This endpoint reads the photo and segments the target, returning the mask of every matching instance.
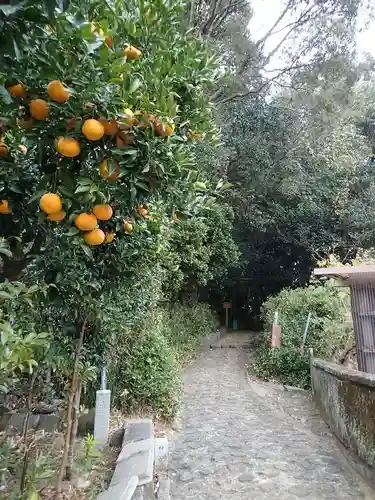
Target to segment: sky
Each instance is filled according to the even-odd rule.
[[[251,5],[254,12],[254,16],[250,23],[250,29],[254,40],[259,39],[272,25],[276,20],[282,9],[283,4],[283,0],[251,0]],[[359,31],[357,35],[357,44],[359,55],[369,51],[375,58],[375,45],[374,41],[375,25],[375,19],[370,19],[368,10],[362,7],[359,12],[358,23]],[[283,32],[275,35],[271,38],[266,46],[267,51],[271,50],[278,42],[283,35]],[[289,22],[286,18],[285,23]],[[275,60],[272,65],[277,63]]]

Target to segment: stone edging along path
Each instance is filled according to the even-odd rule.
[[[157,448],[162,439],[154,437],[154,426],[151,419],[137,419],[127,421],[124,426],[121,450],[117,459],[115,468],[109,488],[98,496],[96,500],[169,500],[169,481],[165,474],[165,470],[167,466],[167,460],[156,459],[157,455]]]

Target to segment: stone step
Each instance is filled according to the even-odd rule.
[[[132,476],[124,479],[120,483],[110,487],[104,492],[97,497],[97,500],[131,500],[137,488],[138,482],[138,476]]]
[[[159,482],[159,486],[155,494],[155,498],[158,500],[170,500],[170,479],[167,477],[163,477],[165,478],[160,478]]]
[[[139,486],[137,487],[132,497],[132,500],[155,500],[154,492],[153,483],[148,483],[150,484]]]
[[[151,419],[140,419],[127,421],[124,432],[121,451],[116,462],[116,467],[112,477],[109,489],[100,496],[100,500],[127,500],[133,498],[134,493],[147,495],[139,498],[143,500],[153,499],[153,475],[155,452],[155,444],[153,423]],[[137,482],[131,492],[130,496],[121,496],[126,488],[130,491],[128,484],[134,485],[134,476]],[[138,488],[143,485],[147,485],[143,488]],[[105,496],[108,492],[110,495]],[[151,492],[151,496],[147,496]]]

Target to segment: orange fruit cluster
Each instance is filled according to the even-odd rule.
[[[41,198],[39,203],[41,210],[47,214],[48,220],[53,221],[60,221],[64,219],[66,214],[62,207],[62,201],[60,196],[54,193],[49,192],[44,194]]]
[[[9,214],[11,213],[11,209],[10,208],[7,200],[0,200],[0,214]]]
[[[130,109],[126,109],[124,115],[117,120],[100,117],[98,119],[90,118],[84,120],[81,129],[82,134],[90,141],[99,141],[104,136],[115,137],[116,148],[124,148],[133,143],[133,138],[128,132],[132,127],[136,126],[144,130],[152,126],[157,136],[168,137],[176,130],[174,125],[171,121],[164,122],[152,114],[133,113]],[[42,121],[48,118],[50,110],[49,102],[41,98],[35,98],[29,101],[29,114],[17,120],[18,125],[25,130],[32,128],[35,120]],[[77,157],[81,151],[80,143],[76,138],[69,136],[57,138],[55,147],[57,152],[65,157],[72,158]],[[71,93],[60,80],[51,80],[47,86],[47,94],[52,101],[62,104],[69,100]],[[21,81],[7,88],[12,97],[27,99],[26,87]],[[135,60],[140,58],[142,54],[140,50],[131,45],[126,45],[123,52],[129,60]],[[120,172],[118,166],[115,170],[116,172],[110,175],[105,175],[105,159],[100,169],[100,175],[109,180],[117,180]],[[9,147],[0,139],[0,156],[7,156]],[[67,130],[72,130],[80,117],[68,119]]]
[[[120,148],[126,147],[133,143],[133,137],[129,132],[132,127],[138,127],[143,130],[153,128],[157,136],[169,137],[174,131],[174,126],[172,122],[164,123],[158,118],[153,115],[134,112],[127,108],[123,116],[117,119],[109,119],[101,117],[84,119],[81,129],[82,134],[90,141],[98,141],[106,136],[115,138],[115,145]],[[112,242],[117,234],[113,231],[105,232],[98,226],[98,221],[109,221],[113,214],[112,206],[106,204],[98,204],[93,207],[91,213],[81,213],[76,216],[74,223],[77,228],[84,233],[83,237],[87,244],[94,246]],[[46,100],[39,98],[33,98],[28,104],[30,114],[17,120],[18,126],[25,130],[32,128],[35,120],[46,120],[50,112],[50,105]],[[52,222],[58,222],[66,219],[66,213],[63,209],[63,203],[61,198],[57,193],[47,192],[40,199],[39,204],[41,209],[46,215],[48,220]],[[76,138],[69,136],[61,136],[56,139],[55,146],[57,152],[68,158],[76,158],[81,152],[81,144]],[[48,96],[52,101],[62,104],[67,102],[71,98],[71,93],[59,79],[48,82],[47,89]],[[109,158],[104,158],[98,167],[101,178],[111,181],[119,180],[121,172],[117,161],[114,160],[114,171],[110,173]],[[25,86],[21,81],[8,88],[10,95],[15,98],[26,99],[28,94]],[[135,60],[140,58],[142,54],[140,50],[130,44],[124,48],[124,55],[130,60]],[[0,205],[0,214],[6,214],[12,213],[7,200],[1,200]],[[130,234],[133,230],[133,223],[125,220],[123,224],[124,233]],[[6,156],[9,151],[8,147],[0,138],[0,156]],[[81,117],[75,117],[68,120],[67,130],[72,130]],[[144,206],[140,206],[137,213],[145,219],[149,219],[148,211]],[[105,42],[111,49],[114,41],[106,36]],[[27,148],[20,144],[20,149],[23,153],[27,153]]]
[[[84,232],[84,238],[86,243],[91,246],[96,246],[113,241],[115,234],[111,233],[106,234],[103,230],[97,227],[98,221],[108,221],[113,216],[113,210],[111,206],[107,204],[99,204],[94,206],[91,213],[80,213],[75,219],[75,224],[78,229]]]

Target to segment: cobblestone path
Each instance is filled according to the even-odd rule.
[[[243,349],[223,347],[206,351],[187,369],[184,382],[184,411],[181,431],[170,445],[169,474],[171,481],[171,500],[293,500],[298,499],[321,500],[374,500],[375,493],[369,490],[347,464],[329,431],[304,393],[290,393],[272,385],[248,379],[245,375],[245,364],[248,355]],[[222,345],[231,345],[232,340],[224,340]],[[239,346],[238,335],[235,344]]]

